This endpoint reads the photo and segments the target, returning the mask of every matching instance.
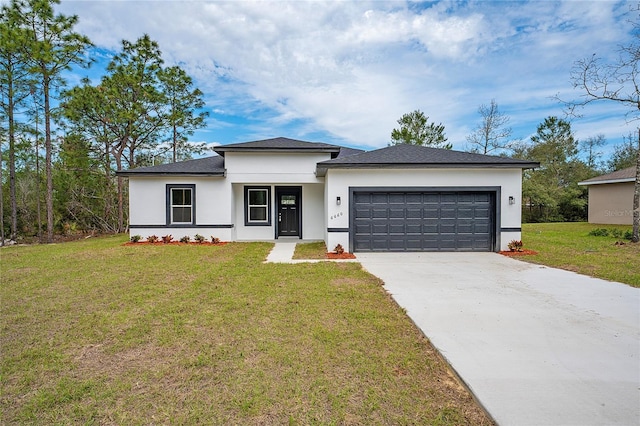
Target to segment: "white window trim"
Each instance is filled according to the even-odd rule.
[[[271,198],[271,187],[253,187],[247,186],[245,189],[245,225],[252,226],[271,226],[271,214],[270,210]],[[264,192],[265,194],[266,204],[251,204],[250,201],[252,192]],[[252,220],[250,216],[250,212],[252,208],[264,208],[266,214],[264,220]]]

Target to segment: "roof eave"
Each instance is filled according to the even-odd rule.
[[[166,176],[195,177],[226,177],[226,170],[222,172],[138,172],[122,171],[116,172],[116,176],[129,177],[149,177]]]
[[[635,182],[635,178],[624,178],[620,179],[614,179],[595,181],[583,181],[578,183],[579,186],[585,186],[603,184],[624,183],[631,182]]]
[[[417,164],[409,163],[370,163],[366,164],[350,163],[340,163],[328,164],[318,163],[316,169],[316,175],[320,177],[325,176],[328,169],[332,168],[341,169],[431,169],[454,168],[508,168],[531,169],[539,167],[540,163],[421,163]]]
[[[259,152],[263,153],[270,152],[276,152],[280,153],[284,152],[289,153],[340,153],[340,147],[330,148],[297,148],[285,147],[281,148],[275,147],[264,148],[246,147],[234,147],[228,148],[222,147],[218,147],[213,150],[217,153],[222,156],[228,152]]]

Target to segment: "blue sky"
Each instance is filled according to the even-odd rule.
[[[596,53],[607,61],[616,59],[618,46],[630,43],[632,26],[628,23],[630,2],[602,1],[481,1],[412,3],[396,1],[289,2],[275,1],[85,1],[63,0],[56,11],[80,16],[76,29],[89,37],[97,47],[92,54],[98,61],[91,69],[68,76],[71,82],[85,75],[95,78],[101,74],[110,55],[118,51],[122,39],[134,41],[146,32],[159,43],[166,65],[180,64],[205,94],[206,108],[210,113],[206,129],[196,132],[192,141],[223,144],[280,136],[371,149],[386,146],[400,115],[420,108],[433,122],[445,124],[445,133],[456,149],[466,149],[466,137],[481,120],[477,108],[495,99],[502,113],[509,116],[514,138],[528,139],[547,115],[563,116],[562,106],[551,97],[576,98],[581,94],[573,90],[569,78],[573,62]],[[604,156],[638,125],[625,123],[625,107],[605,102],[591,105],[583,111],[584,117],[571,122],[578,139],[604,134],[610,146],[603,148]]]

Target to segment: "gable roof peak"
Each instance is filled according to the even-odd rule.
[[[268,139],[246,142],[222,145],[216,147],[214,150],[222,156],[226,152],[240,152],[263,151],[281,151],[293,152],[297,151],[310,152],[322,152],[339,153],[341,146],[318,142],[310,142],[282,137],[277,137]]]

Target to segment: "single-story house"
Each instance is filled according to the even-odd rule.
[[[170,234],[176,239],[197,234],[217,237],[224,241],[272,241],[283,237],[310,240],[324,240],[330,251],[339,243],[349,252],[372,251],[504,251],[510,241],[521,239],[521,186],[523,169],[538,167],[537,162],[411,145],[395,145],[371,151],[364,151],[325,143],[307,142],[280,137],[271,139],[217,146],[217,156],[124,171],[119,174],[129,178],[130,234],[143,236]]]
[[[631,225],[633,217],[633,207],[634,187],[636,176],[636,169],[634,166],[589,179],[578,183],[578,185],[588,186],[588,222],[598,224],[612,224]]]

